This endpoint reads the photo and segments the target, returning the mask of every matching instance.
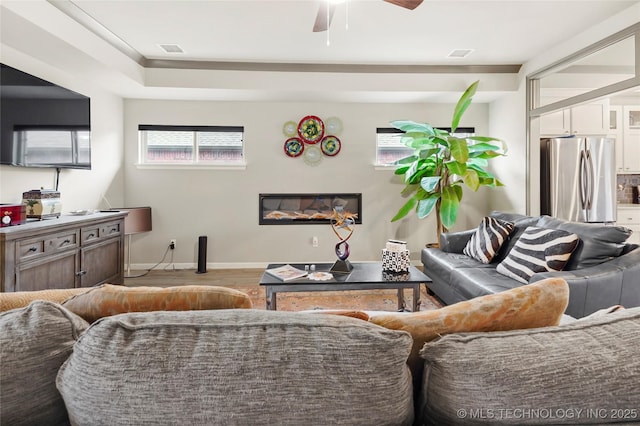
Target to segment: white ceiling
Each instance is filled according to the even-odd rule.
[[[330,32],[311,32],[321,0],[27,0],[0,0],[0,10],[4,10],[2,42],[19,50],[40,48],[54,66],[74,61],[76,69],[92,70],[104,85],[123,97],[156,97],[190,99],[249,100],[305,100],[304,88],[309,86],[317,100],[387,102],[455,101],[470,79],[482,75],[481,92],[475,97],[479,101],[489,101],[516,87],[518,67],[588,28],[637,4],[640,0],[426,0],[413,11],[379,0],[352,0],[337,5]],[[83,68],[73,53],[54,55],[44,49],[61,49],[68,43],[95,62]],[[54,47],[36,40],[41,29],[65,42]],[[463,60],[446,57],[454,49],[473,49],[472,53]],[[126,53],[129,65],[112,58],[104,46]],[[159,44],[177,44],[185,51],[181,54],[164,53]],[[279,66],[290,72],[250,73]],[[392,71],[391,66],[412,68],[400,76]],[[35,30],[27,32],[26,22],[34,25]],[[376,66],[385,72],[371,72]],[[438,75],[438,65],[445,68]]]
[[[330,43],[327,47],[327,32],[313,33],[312,29],[320,0],[151,1],[73,0],[74,4],[146,58],[151,59],[180,59],[204,61],[387,64],[472,64],[476,65],[521,64],[586,28],[632,5],[638,1],[528,0],[476,1],[444,0],[426,0],[413,11],[379,0],[352,0],[337,5],[329,33]],[[158,44],[179,44],[186,53],[180,55],[163,53]],[[454,49],[474,49],[465,59],[450,59],[446,56]]]

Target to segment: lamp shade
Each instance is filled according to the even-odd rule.
[[[128,235],[152,231],[152,220],[151,207],[132,207],[130,208],[118,208],[117,210],[129,212],[128,213],[124,220],[124,234]]]

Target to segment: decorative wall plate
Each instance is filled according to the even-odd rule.
[[[299,138],[294,137],[286,140],[284,144],[284,151],[287,156],[292,157],[297,157],[301,155],[304,150],[304,145],[303,141]]]
[[[316,146],[308,146],[304,151],[303,158],[306,164],[311,166],[315,166],[319,165],[322,159],[322,153],[320,149]]]
[[[339,136],[343,129],[343,125],[341,119],[337,117],[331,117],[325,120],[325,129],[328,134]]]
[[[284,123],[283,128],[282,130],[284,135],[289,137],[293,137],[297,135],[297,124],[293,121],[286,121],[288,122]]]
[[[328,156],[333,156],[337,155],[340,151],[341,147],[341,143],[338,137],[332,135],[328,135],[323,138],[320,144],[320,147],[323,153]]]
[[[316,116],[310,115],[305,117],[299,122],[298,127],[298,135],[302,138],[304,142],[311,144],[318,143],[323,138],[324,134],[324,124],[322,120]]]

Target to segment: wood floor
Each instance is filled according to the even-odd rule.
[[[170,270],[153,270],[142,276],[135,278],[125,278],[125,285],[130,287],[141,286],[150,286],[163,287],[187,285],[210,285],[230,287],[243,286],[254,286],[259,287],[258,282],[264,271],[263,269],[217,269],[209,270],[205,273],[199,275],[194,269],[180,269]],[[131,276],[135,276],[143,273],[145,271],[131,271]]]
[[[201,275],[190,269],[168,270],[153,270],[147,273],[143,271],[131,271],[131,276],[137,278],[125,278],[125,285],[129,287],[149,286],[154,287],[169,287],[189,285],[205,285],[235,288],[246,293],[251,298],[254,308],[266,309],[265,290],[258,283],[264,269],[211,269]],[[356,290],[354,291],[339,291],[280,293],[278,297],[278,310],[295,311],[313,309],[349,309],[372,310],[397,310],[397,290]],[[427,294],[426,287],[421,287],[421,310],[435,309],[442,306],[437,300]],[[411,306],[412,300],[411,290],[405,292],[405,306]]]

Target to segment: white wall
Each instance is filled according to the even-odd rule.
[[[274,103],[182,101],[125,100],[125,205],[130,206],[150,205],[153,212],[153,231],[133,237],[132,263],[150,265],[160,261],[170,238],[177,238],[177,246],[173,260],[178,266],[194,266],[197,260],[197,242],[200,235],[208,236],[208,263],[210,267],[248,266],[273,262],[330,262],[335,260],[334,245],[338,242],[329,225],[258,225],[258,193],[363,193],[362,225],[358,225],[350,241],[352,261],[377,261],[387,239],[396,238],[407,240],[414,259],[419,259],[419,251],[427,243],[435,241],[435,219],[430,217],[420,221],[413,216],[395,223],[389,221],[404,202],[400,192],[403,186],[391,170],[375,170],[375,127],[390,127],[389,122],[398,119],[410,119],[442,126],[449,126],[454,105],[442,104]],[[137,124],[210,125],[244,125],[247,170],[160,170],[138,169],[135,165],[137,158]],[[335,158],[325,157],[317,167],[307,166],[301,158],[289,158],[283,152],[282,146],[286,138],[282,133],[282,125],[289,120],[297,121],[309,113],[324,118],[336,116],[343,120],[342,150]],[[476,225],[488,209],[488,196],[469,192],[465,196],[458,227],[462,229]],[[478,133],[486,135],[488,128],[488,105],[478,104],[470,107],[461,126],[475,126]],[[319,247],[313,248],[310,243],[313,236],[319,236]]]
[[[59,188],[64,213],[75,210],[105,208],[106,204],[103,200],[103,196],[108,198],[111,203],[120,204],[124,199],[124,176],[122,168],[123,148],[122,130],[123,122],[123,102],[121,98],[104,91],[97,85],[76,75],[71,71],[58,69],[16,51],[6,46],[2,46],[0,60],[3,63],[88,96],[91,98],[91,124],[92,170],[79,170],[63,169],[60,175]],[[8,166],[0,166],[0,203],[22,203],[22,192],[41,188],[50,189],[55,187],[55,169],[44,168],[27,168]]]

